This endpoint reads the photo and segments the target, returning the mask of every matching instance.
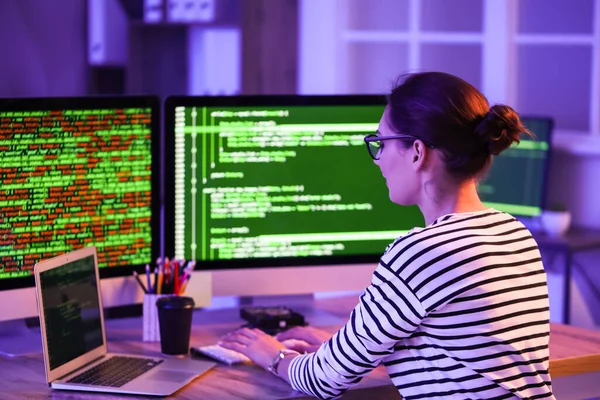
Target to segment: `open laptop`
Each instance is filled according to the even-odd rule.
[[[40,321],[47,383],[53,388],[71,390],[165,396],[170,395],[215,365],[213,362],[191,359],[152,357],[137,355],[108,353],[98,272],[96,247],[86,247],[36,264],[34,268],[38,309]]]

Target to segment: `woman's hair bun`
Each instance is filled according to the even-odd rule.
[[[509,147],[514,143],[519,143],[521,134],[531,135],[528,129],[524,127],[517,113],[509,106],[497,104],[491,107],[483,119],[475,128],[475,134],[480,137],[486,146],[489,153],[497,155]]]

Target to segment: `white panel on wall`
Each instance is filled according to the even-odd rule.
[[[118,0],[88,0],[88,61],[90,65],[100,65],[123,66],[127,63],[128,43],[128,18]]]
[[[473,85],[479,89],[482,87],[481,66],[482,54],[482,46],[478,44],[431,44],[427,43],[421,45],[421,70],[426,71],[440,71],[449,73],[460,77]]]
[[[422,31],[464,32],[482,32],[483,0],[421,0],[421,17],[420,26]]]
[[[188,95],[233,95],[241,92],[241,34],[239,29],[208,29],[191,25],[188,30],[188,64],[189,78]]]
[[[547,115],[555,117],[557,129],[586,131],[590,129],[589,125],[592,47],[587,45],[568,46],[564,45],[520,45],[518,49],[517,62],[517,99],[519,111],[525,114]]]
[[[340,68],[345,68],[337,64],[341,61],[337,54],[340,50],[338,19],[339,11],[336,1],[310,0],[300,0],[299,7],[298,33],[299,39],[298,70],[298,94],[333,94],[339,91],[337,84],[340,74]]]
[[[346,0],[346,5],[348,9],[348,16],[347,27],[351,30],[378,30],[401,31],[407,31],[409,24],[409,0]]]
[[[515,101],[516,91],[512,70],[515,63],[516,49],[513,39],[516,29],[516,9],[515,0],[506,1],[484,0],[483,29],[482,85],[481,89],[491,104],[508,104],[514,107],[518,106]]]
[[[380,94],[389,92],[397,77],[401,74],[408,72],[409,65],[408,60],[408,43],[354,43],[348,45],[348,59],[347,63],[348,73],[348,93],[371,93]]]
[[[144,0],[144,21],[147,23],[156,23],[164,21],[164,7],[163,0]]]
[[[594,0],[521,0],[517,2],[519,7],[518,12],[518,33],[537,34],[541,33],[558,34],[589,34],[593,33]]]

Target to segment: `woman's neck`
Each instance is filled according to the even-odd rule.
[[[432,223],[438,218],[444,215],[454,213],[461,213],[481,211],[488,209],[481,201],[477,193],[475,181],[471,179],[459,185],[452,188],[437,188],[431,183],[426,183],[418,205],[425,219],[426,226]]]

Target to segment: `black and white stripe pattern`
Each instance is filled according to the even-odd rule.
[[[545,274],[537,246],[529,231],[510,215],[493,210],[480,212],[446,215],[425,228],[417,228],[389,245],[373,275],[371,284],[362,295],[347,324],[315,353],[296,357],[290,364],[289,374],[293,388],[320,398],[335,398],[356,383],[373,368],[383,362],[393,382],[404,399],[554,399],[549,372],[549,306]]]

